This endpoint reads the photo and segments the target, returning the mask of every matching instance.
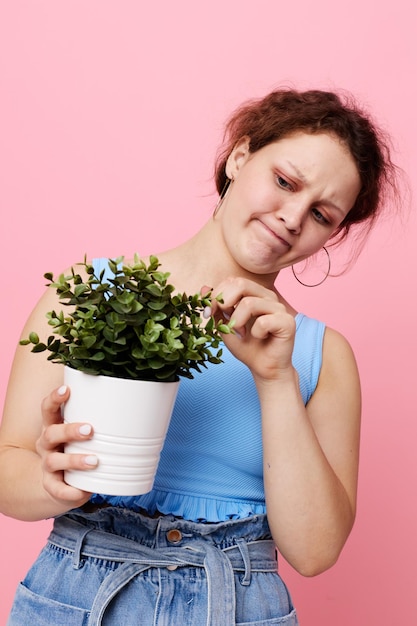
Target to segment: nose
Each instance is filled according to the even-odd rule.
[[[300,203],[288,203],[278,209],[276,213],[278,219],[282,221],[285,225],[288,231],[297,236],[300,233],[303,221],[306,211],[305,207]]]

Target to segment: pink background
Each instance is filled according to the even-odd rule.
[[[0,393],[2,402],[15,346],[24,320],[44,288],[43,272],[60,270],[88,256],[157,252],[184,239],[210,216],[215,201],[211,179],[213,159],[225,116],[244,98],[260,96],[283,82],[302,87],[345,87],[371,108],[395,139],[398,163],[406,170],[413,188],[417,169],[416,82],[416,20],[410,0],[388,3],[358,0],[342,3],[326,0],[288,2],[227,0],[163,2],[15,0],[0,4],[0,187],[1,221]],[[303,579],[282,561],[281,569],[291,589],[303,626],[366,626],[416,623],[417,543],[415,363],[416,342],[416,236],[415,203],[411,200],[410,218],[381,223],[352,271],[313,290],[300,287],[288,272],[281,277],[289,299],[298,308],[343,331],[355,348],[363,382],[364,408],[358,518],[355,527],[338,563],[328,572],[314,579]],[[0,623],[4,625],[16,585],[41,548],[51,522],[23,523],[0,516]]]

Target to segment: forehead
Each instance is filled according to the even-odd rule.
[[[265,146],[258,151],[273,159],[285,160],[292,164],[298,171],[301,180],[319,172],[338,173],[340,166],[356,176],[360,177],[356,163],[346,143],[337,136],[330,133],[309,133],[299,131],[286,136]],[[252,156],[257,155],[256,151]]]
[[[354,161],[353,157],[346,142],[333,133],[322,132],[314,133],[300,130],[286,135],[268,144],[260,149],[270,148],[270,150],[289,151],[318,151],[326,153],[333,152],[337,152],[349,159]]]

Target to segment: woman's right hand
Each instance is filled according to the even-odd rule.
[[[87,471],[96,467],[98,462],[97,457],[92,455],[68,454],[64,452],[65,443],[87,440],[93,436],[92,426],[83,422],[67,424],[63,423],[61,412],[62,405],[68,400],[70,393],[69,387],[63,385],[46,396],[42,403],[42,431],[36,442],[36,451],[41,460],[43,487],[49,496],[61,506],[66,506],[68,510],[82,505],[90,499],[91,493],[78,489],[67,484],[64,480],[64,471],[70,469],[83,470]]]

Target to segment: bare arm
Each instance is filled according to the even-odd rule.
[[[297,374],[292,364],[295,329],[295,320],[278,300],[274,293],[254,283],[239,279],[222,283],[218,289],[223,295],[223,304],[219,306],[231,313],[240,336],[225,336],[225,341],[234,354],[250,367],[258,390],[262,415],[264,466],[264,483],[268,518],[272,534],[277,547],[294,568],[304,575],[316,575],[334,564],[351,530],[355,517],[359,443],[360,411],[360,387],[356,363],[349,345],[338,332],[326,329],[323,353],[323,364],[317,389],[306,408],[300,393]]]
[[[296,373],[272,385],[263,381],[257,382],[262,409],[264,458],[264,478],[268,517],[273,535],[277,540],[277,546],[286,558],[301,574],[312,575],[319,573],[334,564],[351,530],[355,518],[360,424],[360,390],[356,364],[349,346],[342,336],[328,328],[325,333],[323,364],[318,386],[308,406],[304,407],[298,391],[298,379]]]
[[[62,396],[63,374],[63,366],[47,361],[47,353],[32,354],[29,347],[17,346],[6,396],[3,418],[0,427],[0,505],[2,514],[24,520],[39,520],[60,514],[87,501],[90,495],[63,483],[63,470],[69,467],[86,469],[90,467],[82,456],[62,454],[62,446],[66,441],[89,438],[78,431],[81,424],[67,425],[62,424],[60,406],[69,396],[68,389]],[[36,330],[43,341],[51,332],[45,313],[53,309],[59,310],[61,306],[53,289],[48,289],[33,312],[24,328],[22,336],[27,337],[30,331]]]

